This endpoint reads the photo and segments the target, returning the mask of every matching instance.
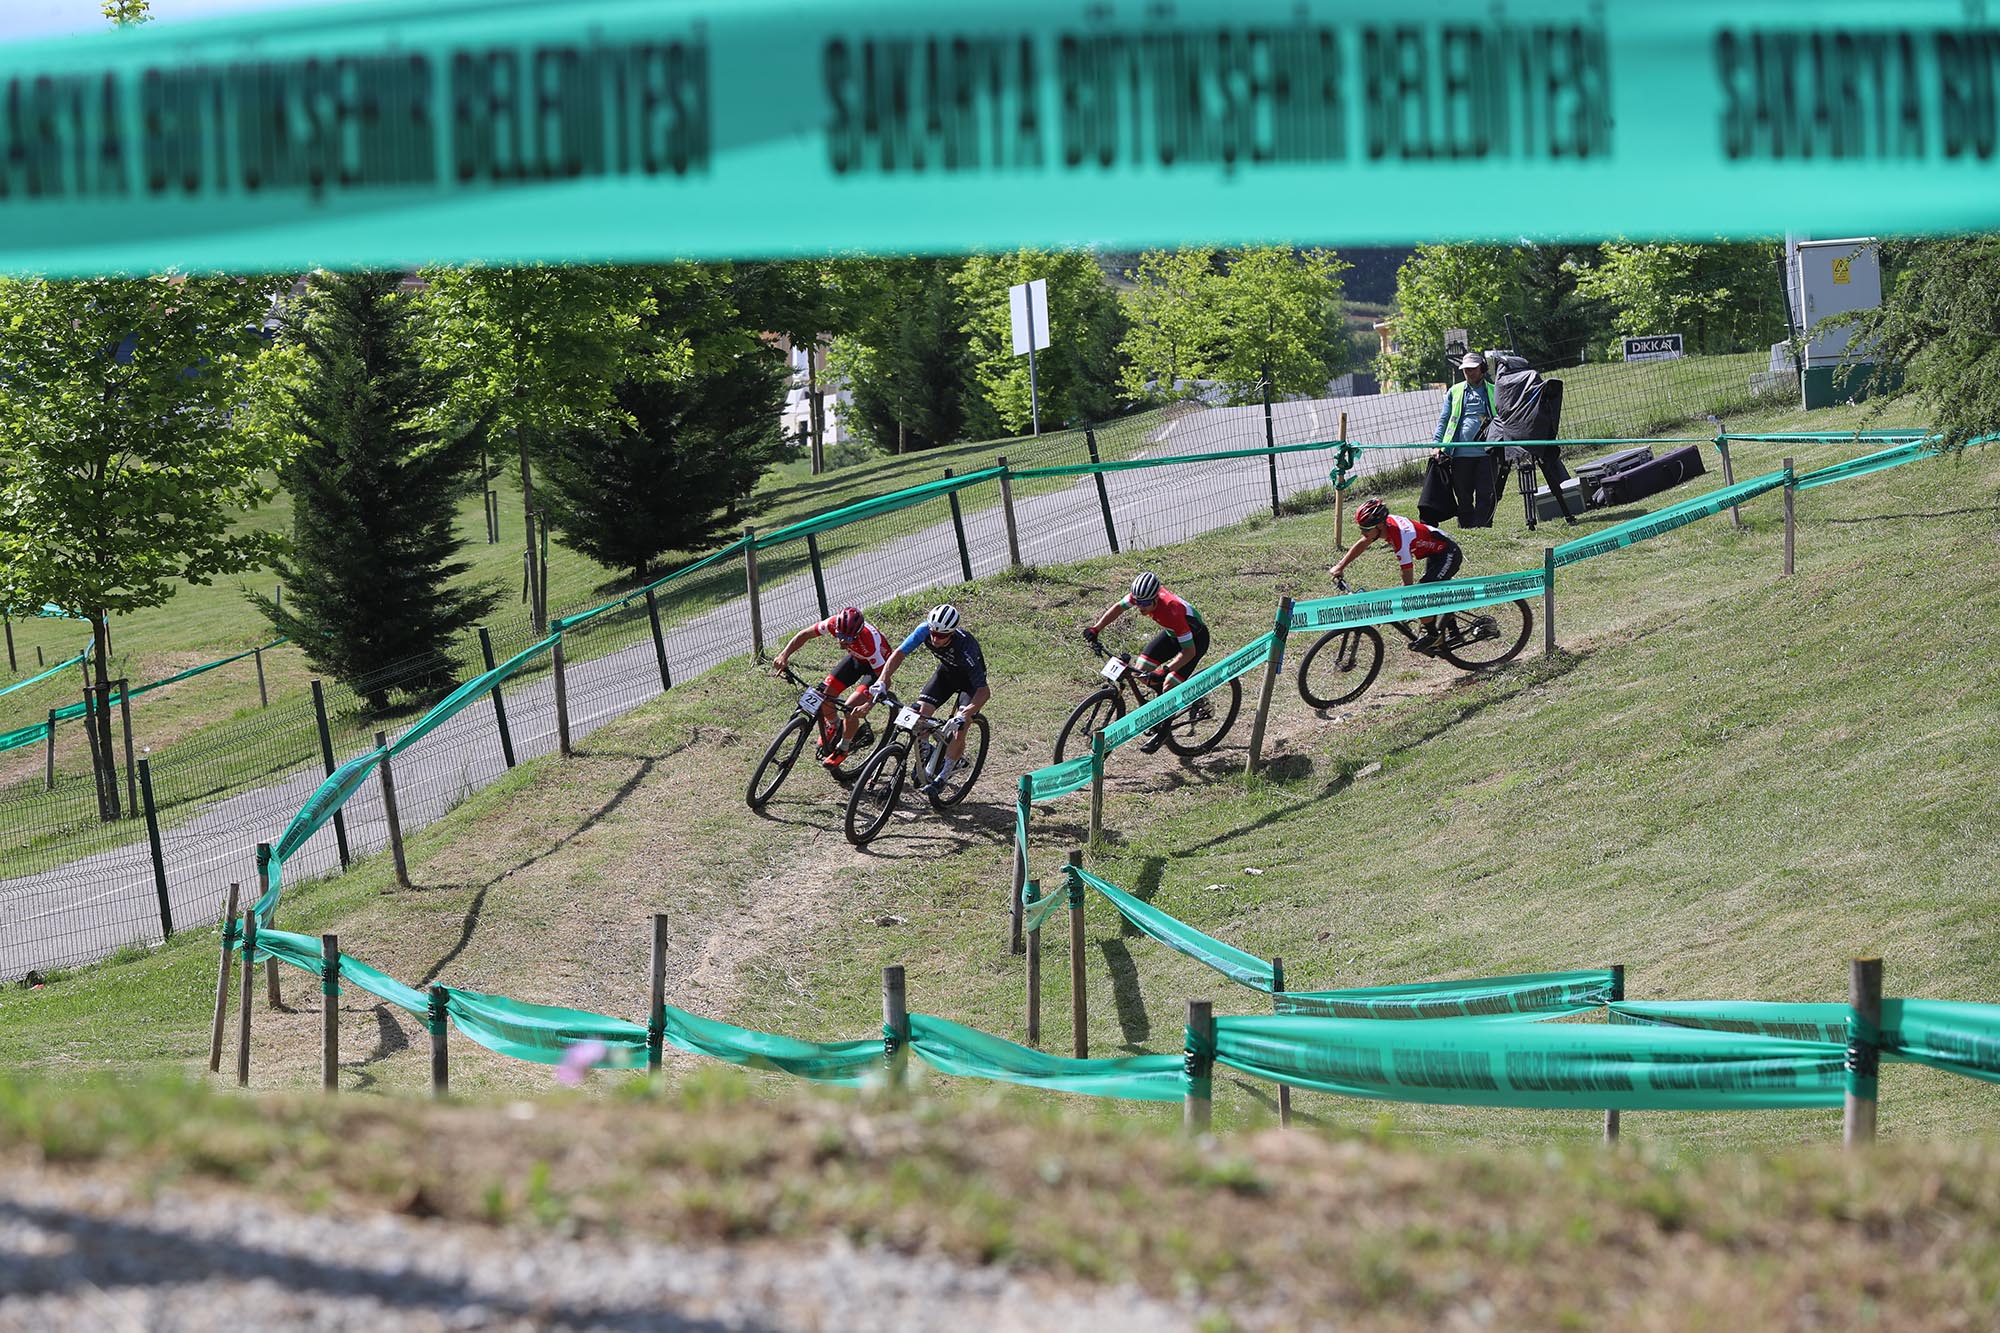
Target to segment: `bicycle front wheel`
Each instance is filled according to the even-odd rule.
[[[1054,751],[1053,762],[1059,763],[1070,757],[1078,757],[1090,753],[1094,736],[1122,715],[1126,709],[1117,688],[1108,686],[1097,689],[1076,706],[1060,729]]]
[[[1232,679],[1169,720],[1163,734],[1164,742],[1171,751],[1182,757],[1195,757],[1207,753],[1222,741],[1239,713],[1242,699],[1241,680]]]
[[[1372,625],[1328,632],[1315,641],[1301,660],[1297,683],[1302,699],[1314,708],[1330,708],[1350,702],[1359,697],[1372,683],[1382,666],[1384,647],[1380,631]]]
[[[754,811],[761,811],[774,796],[798,760],[807,736],[811,730],[812,720],[803,714],[795,713],[773,739],[751,777],[746,792],[747,805]]]
[[[930,799],[935,808],[941,809],[956,805],[966,796],[982,771],[990,736],[990,727],[982,713],[973,717],[967,725],[965,733],[965,744],[962,754],[963,763]]]
[[[874,838],[887,823],[899,798],[907,776],[908,746],[903,740],[882,746],[863,766],[850,792],[845,814],[845,830],[848,840],[858,848]]]
[[[1524,649],[1532,630],[1533,618],[1530,605],[1525,599],[1475,610],[1451,613],[1441,618],[1439,654],[1455,666],[1468,671],[1491,669],[1512,660]]]

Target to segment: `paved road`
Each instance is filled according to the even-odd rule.
[[[34,876],[0,882],[0,980],[101,959],[122,947],[161,938],[149,849],[139,841]],[[322,778],[309,767],[277,782],[218,801],[164,836],[172,915],[178,926],[213,924],[219,917],[230,880],[251,888],[257,843],[274,840]],[[1138,549],[1180,542],[1270,509],[1270,473],[1262,458],[1108,473],[1107,486],[1122,548]],[[505,771],[491,705],[481,702],[456,715],[395,761],[399,809],[406,830],[432,822]],[[827,567],[829,596],[865,606],[960,579],[955,539],[949,520],[936,522]],[[1278,444],[1331,439],[1346,410],[1351,439],[1398,442],[1428,436],[1442,394],[1420,393],[1276,404],[1271,432]],[[1087,477],[1053,492],[1016,500],[1017,526],[1024,561],[1050,565],[1097,555],[1108,550],[1095,482]],[[572,734],[580,737],[658,695],[660,682],[650,641],[570,669]],[[675,681],[684,681],[750,648],[748,601],[739,598],[675,626],[668,643]],[[1160,428],[1140,453],[1148,458],[1262,446],[1265,438],[1261,407],[1192,412]],[[553,686],[547,675],[503,692],[518,759],[537,757],[557,749]],[[993,487],[965,492],[967,541],[976,578],[1008,565],[1003,517]],[[760,604],[768,643],[818,615],[811,576],[802,575],[765,587]],[[380,850],[388,841],[379,785],[371,780],[344,807],[350,847],[357,856]],[[1331,455],[1312,452],[1279,456],[1278,489],[1285,496],[1324,485]],[[339,869],[334,830],[329,824],[287,864],[286,883]],[[1393,468],[1415,454],[1363,454],[1362,474]]]

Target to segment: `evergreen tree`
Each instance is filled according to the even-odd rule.
[[[969,402],[980,402],[971,387],[972,351],[964,330],[965,308],[955,278],[966,262],[956,258],[899,257],[841,261],[830,274],[846,319],[828,355],[830,372],[852,392],[852,404],[845,417],[858,435],[885,452],[903,452],[955,441],[966,431]]]
[[[422,425],[439,393],[419,359],[413,314],[393,273],[315,274],[300,309],[282,334],[292,345],[294,374],[280,389],[274,415],[298,445],[280,475],[295,504],[291,559],[281,569],[289,594],[281,609],[262,596],[252,598],[275,627],[300,647],[315,668],[350,685],[379,711],[391,688],[425,691],[449,682],[455,671],[447,652],[453,638],[488,614],[500,599],[496,589],[453,586],[471,565],[457,558],[463,543],[455,531],[456,502],[476,461],[483,421],[443,437]]]
[[[1906,374],[1908,387],[1920,394],[1932,425],[1949,447],[1961,447],[1974,438],[2000,431],[2000,408],[1995,407],[1995,385],[2000,382],[2000,236],[1991,233],[1894,241],[1884,247],[1885,283],[1882,306],[1855,316],[1850,352],[1858,359],[1879,357],[1882,366]]]

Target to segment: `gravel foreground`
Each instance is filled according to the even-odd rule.
[[[235,1327],[383,1330],[787,1330],[963,1328],[1021,1330],[1087,1326],[1095,1333],[1190,1329],[1195,1315],[1132,1289],[1082,1290],[993,1268],[832,1244],[819,1248],[681,1246],[539,1235],[385,1214],[298,1213],[228,1193],[162,1189],[144,1194],[122,1183],[38,1169],[0,1171],[0,1330],[208,1330]]]

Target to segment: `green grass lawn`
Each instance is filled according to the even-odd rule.
[[[1283,955],[1294,988],[1373,984],[1624,963],[1633,998],[1840,999],[1849,956],[1880,952],[1893,995],[2000,1000],[1987,866],[1999,590],[1992,581],[2000,455],[1975,451],[1801,494],[1798,575],[1780,580],[1778,497],[1753,502],[1738,532],[1725,516],[1563,572],[1556,659],[1529,658],[1485,681],[1396,654],[1369,695],[1338,716],[1315,716],[1282,681],[1272,727],[1273,779],[1245,789],[1242,723],[1222,751],[1194,764],[1122,751],[1112,762],[1100,872],[1189,923],[1260,955]],[[754,1027],[825,1039],[864,1036],[879,1026],[878,969],[907,965],[912,1007],[1022,1037],[1022,964],[1003,950],[1013,778],[1045,762],[1055,727],[1092,678],[1074,631],[1130,577],[1131,561],[1112,558],[985,581],[959,600],[995,668],[994,753],[974,798],[956,814],[901,817],[868,852],[846,847],[833,783],[801,770],[762,819],[744,809],[739,793],[788,697],[743,663],[721,668],[593,735],[578,760],[529,764],[412,840],[413,891],[395,891],[380,860],[288,895],[283,927],[340,930],[344,948],[412,983],[433,978],[528,1000],[639,1014],[651,912],[669,915],[672,1001]],[[0,997],[0,1061],[46,1073],[197,1061],[205,1052],[213,935],[185,937],[157,954]],[[1224,646],[1266,629],[1278,595],[1321,596],[1330,539],[1324,514],[1250,523],[1145,559],[1206,612]],[[1184,999],[1210,995],[1222,1012],[1257,1012],[1259,998],[1125,930],[1102,903],[1092,903],[1086,949],[1093,1054],[1178,1050]],[[1392,1107],[1301,1095],[1301,1116],[1349,1129],[1506,1142],[1588,1138],[1595,1116]],[[1952,1136],[1991,1123],[2000,1092],[1964,1079],[1896,1065],[1883,1078],[1886,1134]],[[1628,1115],[1627,1134],[1682,1149],[1833,1137],[1837,1115]],[[425,1076],[420,1033],[348,1000],[355,1083],[416,1091]],[[293,977],[290,1012],[259,1023],[258,1085],[309,1084],[318,1022],[309,988]],[[1049,882],[1083,833],[1087,804],[1075,796],[1037,813],[1034,872]],[[457,1045],[454,1087],[505,1092],[544,1085],[547,1074]],[[1504,523],[1467,539],[1475,572],[1536,566],[1542,540]],[[1067,946],[1048,941],[1043,1045],[1069,1049]],[[1218,1124],[1241,1127],[1269,1117],[1269,1090],[1218,1078]],[[1165,1111],[1065,1099],[1089,1117],[1159,1119]],[[1744,445],[1739,476],[1774,466],[1782,447]],[[932,1080],[947,1101],[989,1096],[977,1086]],[[1368,582],[1386,583],[1392,567],[1372,558]]]

